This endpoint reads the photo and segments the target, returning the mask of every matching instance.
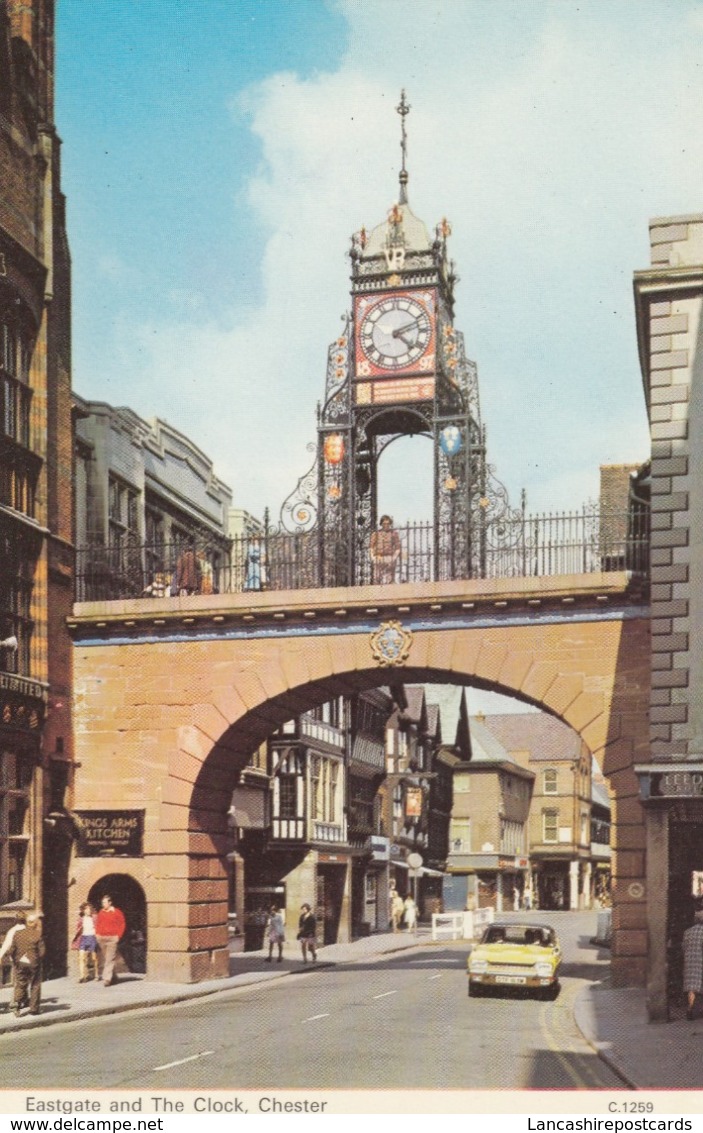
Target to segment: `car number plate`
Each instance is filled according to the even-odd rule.
[[[495,977],[495,983],[510,984],[524,984],[526,981],[526,977],[522,976],[515,976],[499,975]]]

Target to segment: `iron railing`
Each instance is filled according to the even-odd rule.
[[[294,534],[277,530],[252,537],[233,538],[228,553],[203,541],[187,545],[122,543],[109,546],[83,546],[76,551],[76,601],[82,601],[272,590],[296,590],[326,586],[383,585],[393,582],[409,583],[480,578],[497,579],[621,571],[647,575],[649,564],[649,530],[641,517],[636,525],[625,514],[605,513],[591,507],[569,514],[522,515],[518,513],[499,521],[479,523],[468,540],[464,531],[460,538],[451,526],[419,523],[397,527],[396,552],[385,563],[372,555],[368,536],[361,536],[351,548],[348,541],[321,548],[318,530]]]

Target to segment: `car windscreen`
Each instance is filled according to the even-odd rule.
[[[487,928],[482,941],[483,944],[494,944],[503,943],[513,945],[521,945],[550,946],[552,942],[552,933],[547,929],[521,925],[492,925]]]

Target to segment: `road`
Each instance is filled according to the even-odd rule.
[[[623,1084],[582,1039],[573,1020],[573,1001],[583,983],[603,978],[608,969],[584,933],[593,929],[593,915],[557,914],[549,916],[560,932],[565,959],[561,993],[554,1003],[502,993],[490,997],[468,998],[465,970],[467,944],[423,944],[393,956],[319,969],[185,1003],[55,1026],[0,1038],[3,1088],[43,1087],[136,1089],[297,1088],[622,1089]]]

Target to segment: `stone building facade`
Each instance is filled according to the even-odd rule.
[[[639,354],[651,434],[651,628],[650,763],[639,763],[640,794],[646,813],[649,958],[648,980],[650,1016],[655,1019],[666,1019],[680,984],[680,939],[692,917],[695,874],[703,869],[703,554],[703,366],[701,309],[703,304],[703,214],[654,219],[650,224],[651,265],[634,276]]]
[[[194,546],[201,575],[200,593],[229,587],[231,489],[216,476],[211,460],[187,437],[160,418],[145,420],[132,410],[74,396],[76,454],[75,458],[76,598],[94,600],[116,596],[114,588],[129,589],[132,596],[162,596],[173,587],[179,555],[186,546]]]
[[[453,804],[449,830],[448,877],[446,892],[448,906],[462,908],[493,908],[499,913],[521,907],[530,888],[529,859],[529,815],[535,776],[532,770],[522,766],[493,735],[490,725],[491,717],[478,716],[471,719],[471,742],[467,759],[448,752],[441,757],[451,765],[453,774]]]
[[[0,0],[0,619],[0,886],[0,934],[11,924],[17,912],[44,907],[50,952],[46,965],[49,973],[61,967],[65,950],[65,897],[71,824],[64,809],[71,770],[71,644],[64,625],[72,604],[71,412],[70,407],[70,262],[60,181],[60,143],[54,123],[54,0]]]
[[[482,725],[509,753],[519,764],[534,774],[529,823],[529,849],[531,873],[532,905],[547,910],[576,910],[590,907],[592,901],[593,875],[591,848],[591,803],[592,797],[591,754],[583,740],[572,728],[546,713],[509,713],[486,716]]]

